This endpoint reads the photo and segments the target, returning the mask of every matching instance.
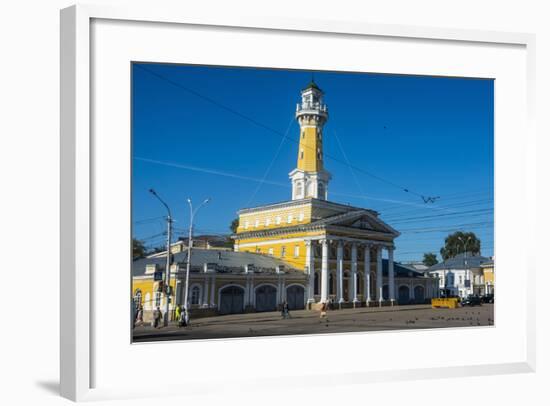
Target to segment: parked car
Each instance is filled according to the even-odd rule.
[[[481,298],[479,296],[475,295],[470,295],[461,302],[462,306],[477,306],[477,305],[481,306],[482,304]]]
[[[485,294],[487,295],[483,295],[481,298],[482,303],[494,303],[494,294]]]

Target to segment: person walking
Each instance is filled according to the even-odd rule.
[[[327,315],[327,303],[325,302],[323,302],[321,306],[320,319],[325,318]]]
[[[178,322],[179,327],[185,327],[188,325],[189,319],[188,313],[186,309],[184,308],[183,308],[179,317]]]
[[[282,315],[283,319],[287,319],[291,318],[289,311],[289,306],[287,302],[286,301],[283,303],[282,310]]]
[[[176,306],[175,313],[175,320],[179,322],[179,321],[181,317],[181,306],[179,304]]]
[[[153,313],[154,324],[154,328],[160,328],[162,324],[161,322],[162,318],[162,313],[159,306],[157,306]]]
[[[144,306],[140,305],[137,312],[134,327],[143,325],[143,307]]]

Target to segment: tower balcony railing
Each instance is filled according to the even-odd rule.
[[[314,103],[297,103],[296,108],[296,115],[303,114],[318,114],[326,116],[328,115],[328,110],[327,105],[318,102]]]

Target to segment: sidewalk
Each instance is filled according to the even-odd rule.
[[[192,330],[217,330],[228,333],[230,330],[237,334],[237,330],[249,332],[261,326],[264,331],[269,327],[276,328],[288,327],[295,330],[318,323],[320,312],[308,310],[296,310],[290,312],[292,318],[283,320],[280,311],[270,312],[247,313],[224,315],[191,319],[189,327],[179,327],[176,322],[171,322],[168,327],[154,328],[149,325],[137,326],[134,330],[134,339],[158,337],[158,338],[183,335],[187,336]],[[328,311],[328,320],[333,319],[340,322],[368,319],[368,314],[395,314],[432,309],[430,304],[408,305],[389,307],[371,307],[351,308]]]

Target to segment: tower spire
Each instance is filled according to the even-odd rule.
[[[307,198],[327,199],[327,187],[331,175],[324,169],[323,160],[323,127],[328,118],[328,109],[323,100],[323,92],[314,81],[313,71],[312,80],[301,92],[301,102],[296,105],[296,118],[300,126],[300,139],[298,151],[297,166],[289,175],[292,183],[292,200]]]

